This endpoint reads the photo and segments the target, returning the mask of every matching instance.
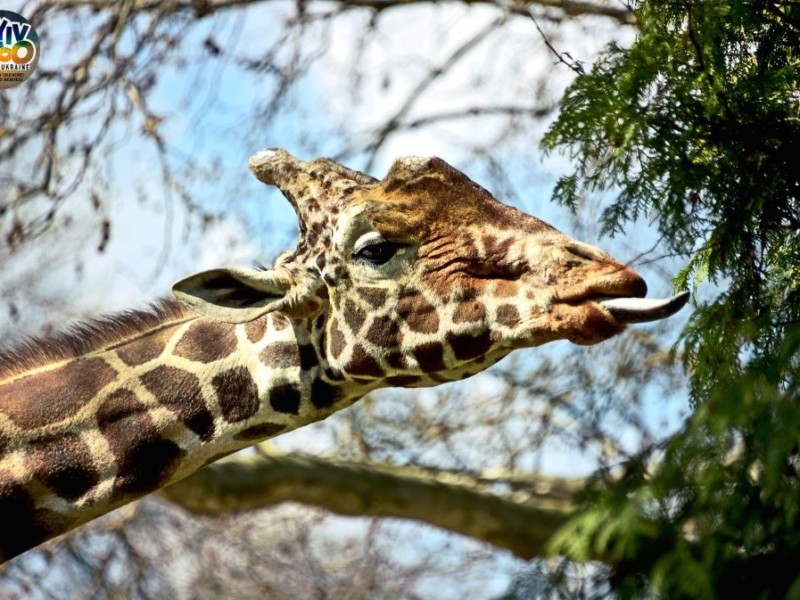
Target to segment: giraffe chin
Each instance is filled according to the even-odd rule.
[[[628,324],[650,322],[668,317],[679,311],[687,302],[689,298],[689,292],[683,292],[669,298],[661,299],[653,299],[630,297],[620,297],[602,300],[597,303],[606,309],[619,322]]]

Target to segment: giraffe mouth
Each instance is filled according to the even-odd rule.
[[[687,302],[690,296],[688,292],[682,292],[671,297],[662,299],[653,299],[633,297],[622,297],[600,298],[594,299],[597,303],[608,311],[617,321],[625,323],[643,323],[662,319],[677,313]]]

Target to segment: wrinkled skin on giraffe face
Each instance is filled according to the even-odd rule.
[[[174,285],[175,296],[200,312],[225,322],[245,322],[278,310],[311,329],[322,361],[331,377],[409,386],[422,385],[466,377],[489,366],[513,350],[563,338],[582,345],[600,342],[621,332],[628,323],[662,318],[677,311],[686,301],[685,295],[664,301],[636,301],[647,293],[645,281],[633,270],[594,247],[573,240],[542,221],[494,199],[490,193],[438,158],[398,158],[382,182],[328,160],[300,161],[281,150],[267,150],[251,158],[251,168],[260,180],[278,186],[296,209],[301,227],[297,249],[281,255],[271,270],[217,269],[190,277]]]

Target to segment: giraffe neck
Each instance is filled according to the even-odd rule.
[[[306,333],[316,328],[298,325],[277,312],[243,325],[230,325],[185,314],[174,315],[170,321],[132,332],[75,356],[44,364],[36,364],[29,349],[25,368],[6,369],[0,377],[0,533],[0,545],[0,561],[8,559],[52,537],[181,478],[208,463],[258,441],[323,418],[369,391],[369,386],[350,387],[337,379],[320,358],[321,336]],[[44,346],[45,355],[54,351]]]

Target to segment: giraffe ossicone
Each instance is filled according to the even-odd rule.
[[[0,560],[6,560],[76,526],[179,479],[210,462],[256,442],[328,416],[375,389],[386,386],[421,387],[462,379],[483,370],[514,350],[565,338],[579,344],[597,343],[621,332],[627,324],[668,317],[687,303],[686,293],[666,300],[645,300],[646,284],[633,270],[594,247],[575,241],[541,221],[495,200],[487,191],[438,158],[398,158],[382,181],[327,159],[302,161],[277,148],[254,154],[249,166],[259,180],[278,187],[296,209],[300,232],[296,248],[279,256],[270,269],[217,268],[182,279],[172,288],[178,301],[165,301],[150,310],[126,313],[47,340],[35,341],[0,354]]]

